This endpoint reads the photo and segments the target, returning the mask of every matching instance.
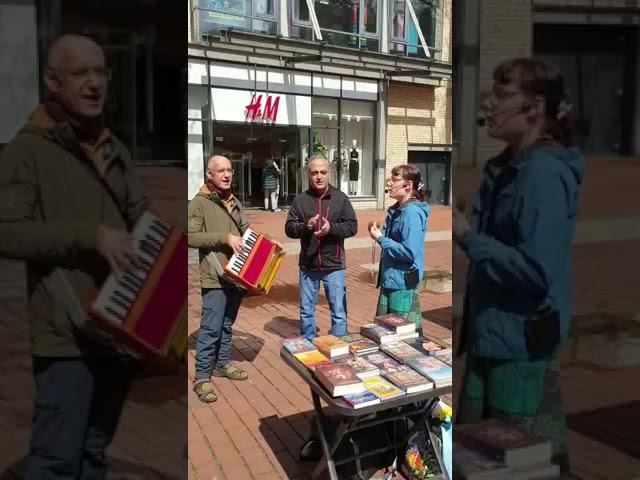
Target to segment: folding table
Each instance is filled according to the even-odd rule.
[[[303,364],[296,359],[289,351],[282,347],[280,353],[281,358],[299,374],[310,387],[313,403],[315,420],[324,456],[315,467],[312,478],[317,478],[327,467],[331,480],[338,480],[336,465],[341,465],[371,455],[391,450],[395,450],[397,463],[399,450],[410,436],[422,429],[431,442],[442,474],[432,479],[440,479],[449,480],[444,464],[442,454],[437,447],[436,437],[433,431],[431,412],[441,396],[452,392],[452,387],[448,386],[404,395],[369,406],[355,409],[339,397],[334,398]],[[408,417],[418,417],[404,438],[392,445],[345,458],[337,459],[334,455],[343,438],[348,434],[354,431],[385,423],[398,421]],[[324,412],[322,411],[321,398],[327,403],[329,410],[339,418],[339,425],[332,436],[327,432]],[[385,418],[366,418],[381,412],[389,413]],[[400,475],[406,478],[401,470]]]

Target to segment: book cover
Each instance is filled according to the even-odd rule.
[[[381,346],[381,350],[389,355],[401,363],[405,363],[408,359],[416,357],[423,356],[423,354],[406,343],[404,342],[396,342]]]
[[[355,409],[362,408],[380,403],[380,398],[379,398],[371,392],[366,389],[364,392],[357,394],[346,395],[342,397],[345,402]]]
[[[373,352],[362,356],[363,359],[377,367],[381,371],[390,368],[396,367],[400,365],[397,361],[382,352]]]
[[[551,446],[550,442],[539,437],[534,436],[517,426],[498,419],[487,419],[476,423],[457,425],[454,431],[454,441],[472,449],[478,450],[493,459],[501,462],[510,467],[518,467],[548,461],[551,457]]]
[[[335,364],[319,366],[315,369],[314,373],[318,380],[331,392],[332,396],[341,396],[349,394],[360,393],[365,390],[362,380],[358,378],[355,372],[348,366],[343,363],[339,364]]]
[[[293,355],[304,352],[310,351],[317,350],[316,348],[310,341],[303,337],[297,337],[293,338],[285,339],[283,342],[283,347]]]
[[[452,381],[452,370],[450,366],[431,356],[424,356],[407,359],[406,364],[421,374],[434,382],[436,388],[451,385]]]
[[[403,391],[391,383],[379,376],[374,376],[363,380],[365,388],[383,401],[388,400],[405,394]]]
[[[445,349],[447,347],[438,343],[434,341],[423,337],[409,340],[403,340],[408,344],[415,349],[426,355],[431,355],[433,352]]]
[[[365,338],[361,334],[357,333],[352,333],[354,334],[349,334],[342,336],[338,337],[340,340],[346,343],[350,344],[354,342],[356,342]]]
[[[326,335],[317,337],[313,341],[313,343],[318,350],[322,353],[328,357],[334,357],[347,354],[349,353],[349,345],[338,338],[332,335]]]
[[[432,353],[432,356],[437,359],[450,366],[452,366],[452,349],[450,348],[446,348],[448,349],[439,350]]]
[[[348,366],[353,369],[353,370],[360,379],[363,379],[380,373],[379,368],[369,362],[362,357],[352,355],[350,356],[334,360],[338,363],[344,364]]]
[[[410,333],[415,331],[415,323],[407,320],[398,315],[394,314],[387,314],[383,315],[374,317],[374,323],[383,326],[388,329],[400,334],[406,333]]]
[[[350,352],[356,355],[361,355],[367,353],[374,352],[379,350],[379,346],[372,340],[366,338],[362,338],[364,339],[353,342],[349,345]]]
[[[302,352],[294,355],[295,358],[312,371],[317,367],[323,365],[327,365],[335,363],[317,350],[312,350],[314,351]]]
[[[416,371],[405,365],[401,365],[394,368],[388,368],[381,374],[384,379],[388,380],[407,393],[413,393],[432,389],[434,386],[433,382],[421,375]]]
[[[380,325],[372,323],[361,326],[360,332],[361,334],[379,344],[384,344],[393,342],[397,340],[397,334],[391,330]]]

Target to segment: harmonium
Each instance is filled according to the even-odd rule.
[[[236,285],[250,292],[268,294],[275,276],[284,257],[284,252],[279,249],[275,243],[264,235],[248,228],[243,234],[244,248],[242,252],[231,257],[224,268],[225,278]]]
[[[188,250],[186,234],[169,225],[150,212],[145,212],[138,221],[132,232],[136,260],[134,269],[116,274],[112,272],[88,308],[94,325],[140,356],[167,356],[171,351],[179,357],[185,357],[187,348],[187,288]]]

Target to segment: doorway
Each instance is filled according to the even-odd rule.
[[[451,152],[445,151],[408,151],[408,163],[413,164],[420,170],[421,176],[427,191],[427,200],[430,205],[450,205],[451,167]]]
[[[301,189],[296,174],[301,169],[301,138],[306,130],[299,127],[288,126],[284,127],[247,124],[237,124],[214,122],[212,136],[212,154],[224,155],[231,160],[234,168],[233,192],[247,208],[263,207],[262,171],[267,161],[275,160],[281,171],[279,182],[279,206],[289,206],[293,198]]]

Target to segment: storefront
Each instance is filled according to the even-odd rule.
[[[274,69],[196,59],[190,59],[188,72],[189,84],[188,126],[189,196],[193,195],[203,182],[207,159],[214,154],[224,155],[231,159],[234,169],[234,191],[247,206],[261,206],[263,201],[261,172],[266,162],[276,160],[282,172],[280,179],[280,202],[287,206],[296,194],[308,188],[305,166],[310,155],[321,152],[332,164],[331,183],[349,195],[354,203],[375,201],[377,189],[376,134],[378,127],[376,112],[379,95],[378,81],[292,70]]]

